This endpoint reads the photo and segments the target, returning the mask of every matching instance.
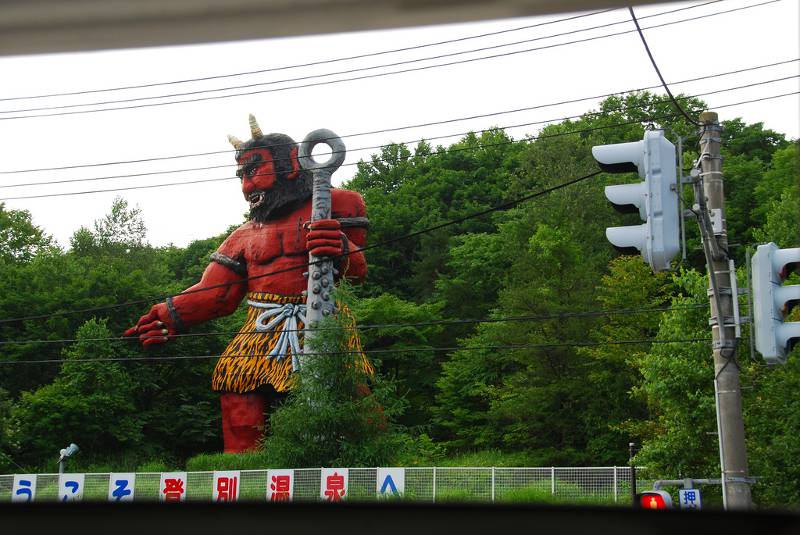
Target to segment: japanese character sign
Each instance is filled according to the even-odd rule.
[[[111,473],[109,476],[109,481],[108,500],[112,502],[132,502],[134,499],[135,473]]]
[[[11,501],[15,503],[19,503],[34,502],[36,491],[36,484],[37,478],[36,474],[14,474],[11,497]]]
[[[342,501],[346,498],[348,489],[348,468],[323,468],[321,471],[321,484],[320,497],[325,501],[333,503]]]
[[[267,492],[266,497],[268,502],[292,502],[293,496],[294,470],[288,469],[284,470],[268,470],[267,475]]]
[[[701,500],[701,494],[699,489],[679,489],[679,501],[681,509],[702,509]]]
[[[214,471],[212,502],[238,502],[239,492],[240,471]]]
[[[378,468],[377,473],[377,491],[378,497],[398,497],[404,495],[405,473],[405,468]]]
[[[186,472],[173,472],[171,473],[162,473],[159,490],[159,500],[163,502],[180,502],[185,501],[186,497],[187,484],[187,476]]]
[[[59,487],[58,498],[60,502],[81,501],[83,497],[84,479],[84,474],[59,474]]]

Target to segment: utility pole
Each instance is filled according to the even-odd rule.
[[[715,372],[715,396],[724,506],[731,510],[743,510],[752,508],[750,483],[748,471],[738,363],[736,359],[736,328],[734,316],[735,284],[736,275],[733,263],[729,258],[724,205],[724,195],[721,150],[721,129],[716,112],[705,112],[700,115],[701,130],[700,149],[700,167],[703,189],[696,188],[699,220],[708,267],[714,366]]]

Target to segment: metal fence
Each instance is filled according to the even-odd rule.
[[[410,467],[404,469],[404,484],[403,499],[424,502],[471,501],[533,502],[542,501],[584,502],[601,504],[630,503],[630,467],[550,467],[528,468],[488,467]],[[378,499],[378,468],[350,468],[347,472],[348,489],[346,499],[362,501]],[[294,469],[293,486],[293,501],[320,501],[321,468]],[[239,501],[265,501],[267,496],[267,470],[241,470],[239,474]],[[212,501],[214,472],[187,472],[186,477],[186,501]],[[110,473],[85,473],[83,488],[83,501],[108,501]],[[134,501],[158,501],[161,473],[136,473]],[[36,478],[35,501],[59,501],[59,474],[37,474]],[[0,502],[11,502],[14,475],[0,475]]]

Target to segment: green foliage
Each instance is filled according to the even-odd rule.
[[[53,247],[53,242],[51,237],[33,223],[29,212],[25,210],[7,210],[4,203],[0,203],[0,268],[5,262],[28,262],[44,249]]]
[[[700,477],[718,473],[718,451],[713,391],[713,362],[708,342],[676,343],[654,344],[648,353],[639,357],[635,363],[643,377],[643,383],[634,390],[647,401],[651,416],[648,425],[640,428],[643,441],[642,448],[636,458],[637,464],[645,465],[655,477],[664,477],[669,473],[671,478]],[[662,340],[708,339],[707,310],[689,308],[663,315],[656,338]],[[674,277],[681,293],[672,299],[671,305],[677,307],[706,301],[707,278],[693,270],[684,270]]]
[[[305,341],[315,355],[309,356],[294,377],[294,386],[285,403],[273,413],[270,419],[271,434],[265,438],[263,447],[271,465],[297,468],[327,466],[390,466],[408,442],[407,435],[394,422],[404,409],[404,405],[394,394],[394,386],[377,376],[369,377],[361,363],[361,356],[350,349],[348,341],[352,331],[346,328],[347,321],[342,314],[323,320],[313,339]],[[336,293],[340,303],[347,298],[345,292],[339,289]]]
[[[800,505],[800,445],[797,440],[800,423],[800,400],[797,394],[800,389],[800,346],[797,346],[788,357],[786,365],[774,367],[767,367],[751,364],[747,368],[745,397],[747,445],[750,462],[750,473],[761,478],[753,488],[754,499],[761,505],[777,507],[783,507],[791,504],[796,510]]]
[[[187,459],[185,467],[187,471],[242,470],[261,470],[269,468],[283,468],[283,466],[270,465],[269,461],[263,451],[232,454],[220,453],[203,453]]]
[[[780,247],[794,247],[800,242],[800,141],[795,141],[785,147],[776,151],[772,160],[771,167],[764,173],[763,178],[753,191],[756,201],[752,211],[754,219],[761,223],[752,233],[755,240],[761,242],[775,241]]]
[[[409,405],[409,410],[398,417],[398,423],[417,429],[427,429],[430,419],[430,402],[435,392],[435,379],[439,373],[439,367],[434,350],[424,351],[427,347],[433,348],[443,329],[442,325],[430,324],[441,319],[440,304],[416,305],[386,293],[378,297],[360,299],[353,301],[353,313],[361,325],[378,325],[382,327],[361,329],[361,341],[364,349],[373,353],[378,358],[373,359],[380,373],[390,381]]]
[[[11,412],[11,441],[17,445],[19,459],[29,462],[49,457],[55,459],[60,448],[74,442],[87,451],[112,451],[119,448],[136,447],[143,439],[142,431],[143,423],[134,405],[132,382],[120,363],[112,362],[92,362],[96,359],[115,357],[115,343],[96,339],[107,338],[111,335],[104,321],[89,320],[79,329],[76,336],[78,341],[71,347],[64,349],[64,362],[54,382],[31,392],[26,392]]]
[[[462,452],[443,459],[436,466],[467,467],[516,467],[537,466],[533,461],[535,461],[528,452],[508,452],[497,449],[491,449],[487,450]]]
[[[554,494],[548,489],[533,486],[516,488],[505,490],[495,498],[504,503],[523,503],[592,506],[630,506],[629,496],[622,496],[620,502],[614,502],[613,495],[597,494],[588,493],[576,485],[562,482],[558,482],[559,492]]]

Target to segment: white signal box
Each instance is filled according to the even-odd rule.
[[[676,164],[676,153],[674,145],[665,138],[662,130],[646,131],[642,141],[592,147],[593,156],[603,170],[610,173],[637,172],[643,181],[637,183],[607,186],[604,194],[619,212],[638,213],[644,224],[606,228],[606,237],[621,252],[631,253],[636,249],[655,272],[668,270],[672,260],[680,251],[680,228],[678,204],[678,190]]]
[[[783,285],[790,272],[800,267],[800,248],[779,249],[773,242],[758,247],[751,261],[752,275],[753,309],[752,313],[755,333],[755,346],[768,364],[785,364],[788,353],[800,337],[800,322],[786,322],[786,317],[793,306],[800,303],[800,285]]]

